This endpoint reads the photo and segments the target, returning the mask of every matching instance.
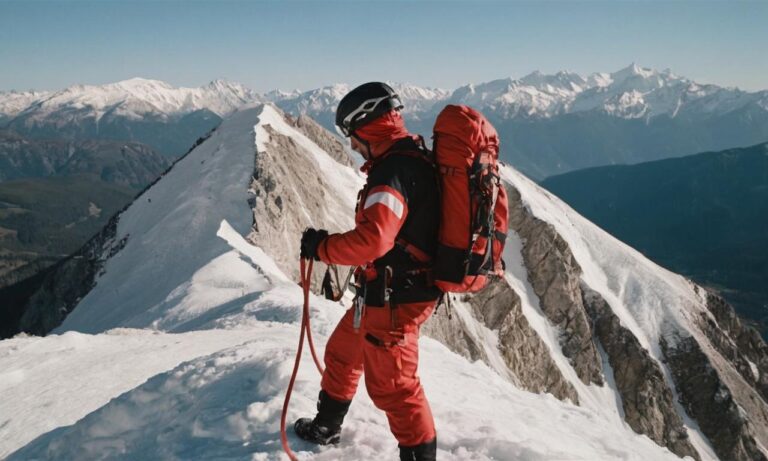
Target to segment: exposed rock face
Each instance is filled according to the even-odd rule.
[[[509,224],[511,229],[518,233],[524,243],[522,253],[529,280],[540,301],[540,306],[551,323],[561,330],[560,341],[564,355],[568,357],[580,379],[587,384],[592,383],[603,384],[600,356],[592,341],[592,332],[582,300],[580,285],[581,269],[563,238],[555,231],[553,226],[536,218],[525,207],[517,190],[513,187],[507,187],[509,198]]]
[[[681,418],[675,408],[673,394],[665,381],[661,368],[631,332],[621,324],[618,318],[600,294],[582,284],[583,300],[594,326],[595,336],[607,354],[617,389],[620,394],[626,422],[638,433],[647,435],[659,445],[668,447],[672,452],[680,456],[690,456],[698,460],[700,457],[690,442]]]
[[[705,332],[716,349],[725,358],[732,363],[743,379],[756,388],[762,397],[768,402],[768,347],[757,331],[743,324],[734,311],[723,298],[712,292],[707,292],[707,307],[714,317],[714,323],[709,316],[702,316],[702,328]]]
[[[463,295],[459,303],[468,308],[470,314],[498,337],[498,352],[502,359],[505,370],[498,370],[503,374],[507,374],[511,380],[523,389],[536,393],[549,392],[562,401],[568,399],[578,404],[578,394],[572,385],[566,380],[553,360],[546,345],[531,327],[522,312],[520,298],[504,279],[495,279],[486,289],[475,295]],[[495,366],[490,355],[496,352],[485,350],[486,343],[477,331],[455,312],[450,317],[443,310],[448,308],[444,306],[423,326],[423,333],[443,343],[455,352],[472,360],[482,360],[490,366]]]
[[[489,356],[477,337],[473,336],[469,327],[460,316],[453,312],[450,318],[446,306],[440,306],[432,317],[424,323],[421,330],[421,334],[428,336],[442,343],[454,352],[463,356],[473,361],[481,360],[487,364],[489,361]]]
[[[300,115],[294,120],[286,113],[285,117],[288,122],[292,124],[326,152],[340,164],[352,167],[353,164],[343,145],[325,129],[311,118],[304,115]]]
[[[330,232],[345,231],[353,227],[352,209],[355,197],[340,197],[333,195],[335,190],[318,171],[312,155],[291,137],[281,133],[267,125],[266,129],[270,138],[265,150],[256,154],[252,181],[250,188],[253,195],[251,203],[254,219],[253,229],[248,238],[254,245],[270,249],[270,255],[282,270],[295,280],[299,280],[298,267],[300,237],[304,229],[310,226],[326,229]],[[296,120],[284,115],[286,123],[297,128],[315,143],[323,147],[346,165],[351,164],[341,143],[332,135],[304,116]],[[315,265],[313,281],[318,284],[324,265]]]
[[[522,388],[537,393],[548,392],[562,400],[568,399],[577,404],[579,403],[578,395],[572,384],[566,380],[552,358],[548,348],[528,322],[522,311],[520,297],[505,280],[495,280],[486,289],[470,298],[469,302],[477,319],[490,329],[498,333],[500,351],[508,368],[517,379]]]
[[[698,326],[707,338],[692,346],[688,346],[685,357],[689,360],[701,359],[704,354],[709,366],[716,372],[708,379],[717,387],[713,401],[700,402],[697,406],[701,412],[736,412],[731,416],[720,419],[715,426],[702,424],[702,429],[712,442],[721,457],[738,459],[766,459],[764,449],[762,458],[757,457],[753,452],[754,446],[768,447],[768,404],[766,400],[766,364],[768,360],[768,347],[756,331],[743,325],[730,306],[719,296],[711,292],[706,292],[706,306],[711,316],[703,311],[698,319]],[[689,367],[687,363],[676,372],[683,378],[691,380]],[[682,395],[692,400],[700,397],[701,388],[693,388],[688,396]],[[678,349],[670,348],[671,353],[679,355]],[[746,458],[737,458],[737,456],[750,456]],[[711,388],[705,390],[712,393]]]
[[[737,402],[734,394],[721,375],[725,371],[721,364],[713,364],[694,337],[676,338],[671,341],[662,339],[661,346],[670,368],[682,403],[687,411],[698,423],[702,431],[708,438],[718,456],[724,460],[764,460],[768,459],[759,447],[757,441],[768,426],[768,419],[764,416],[758,419],[754,419],[755,405],[765,405],[765,401],[755,402],[748,409],[743,406],[743,401]]]

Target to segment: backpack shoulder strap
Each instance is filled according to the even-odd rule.
[[[418,158],[423,160],[434,166],[435,164],[433,153],[427,148],[423,137],[420,134],[417,141],[411,137],[400,140],[391,146],[389,150],[376,159],[375,164],[377,164],[389,157],[397,155]]]

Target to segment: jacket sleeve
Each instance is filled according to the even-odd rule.
[[[381,172],[373,172],[369,179],[369,191],[362,206],[362,216],[354,229],[344,233],[331,235],[318,246],[318,257],[326,263],[352,266],[363,265],[382,256],[394,247],[396,238],[408,214],[407,195],[397,174],[387,174],[386,170]]]

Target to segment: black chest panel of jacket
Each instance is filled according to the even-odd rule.
[[[387,155],[373,166],[368,175],[367,190],[380,186],[390,187],[398,191],[403,197],[407,205],[408,211],[406,218],[397,236],[397,242],[404,241],[433,258],[437,249],[440,214],[440,199],[437,174],[434,165],[422,156],[432,154],[420,150],[419,145],[409,137],[394,144]],[[384,306],[384,271],[387,266],[392,268],[391,294],[390,299],[392,303],[404,303],[434,300],[440,296],[440,290],[433,286],[429,269],[423,262],[418,262],[401,244],[396,244],[392,249],[373,263],[377,270],[378,276],[373,280],[368,282],[366,288],[366,304],[373,306]]]

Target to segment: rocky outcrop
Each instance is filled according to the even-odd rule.
[[[597,350],[592,341],[592,333],[589,320],[583,304],[580,283],[581,269],[565,241],[555,230],[553,226],[537,218],[524,206],[519,193],[514,187],[508,186],[509,206],[509,225],[521,238],[524,243],[522,253],[529,281],[539,299],[541,308],[551,323],[560,329],[560,342],[563,353],[570,361],[580,379],[585,383],[603,384],[601,362]]]
[[[481,292],[471,297],[469,301],[476,319],[493,331],[497,332],[499,339],[498,347],[508,368],[517,379],[522,388],[537,393],[549,392],[562,401],[567,399],[578,404],[578,395],[572,384],[565,379],[552,357],[549,349],[528,322],[522,311],[520,297],[504,279],[498,279]]]
[[[606,352],[616,386],[621,398],[625,421],[634,431],[646,435],[660,445],[666,447],[679,456],[690,456],[698,460],[699,455],[691,444],[682,420],[675,407],[673,394],[666,382],[660,366],[627,328],[623,326],[608,304],[598,293],[582,284],[583,300],[594,326],[595,337]]]
[[[346,231],[353,226],[352,205],[354,197],[335,197],[335,190],[324,175],[317,173],[317,168],[312,155],[291,137],[280,132],[269,125],[264,125],[269,137],[264,150],[256,153],[250,191],[254,222],[248,240],[255,245],[269,249],[270,255],[281,269],[295,280],[299,280],[298,267],[300,237],[304,229],[310,226],[326,229],[331,232]],[[300,117],[296,120],[284,115],[285,122],[298,129],[315,143],[322,146],[342,164],[349,165],[349,158],[339,140],[306,117]],[[313,279],[317,285],[324,269],[323,265],[317,264]]]
[[[480,360],[488,364],[490,359],[480,340],[472,334],[470,326],[466,323],[464,319],[455,313],[449,315],[447,306],[443,305],[438,307],[433,316],[424,323],[421,330],[421,334],[428,336],[438,341],[447,346],[450,350],[472,361]],[[456,310],[455,306],[451,309]]]
[[[706,305],[712,316],[702,315],[701,322],[702,329],[718,352],[733,365],[744,380],[757,389],[764,400],[768,401],[768,347],[756,330],[747,326],[739,319],[734,310],[723,298],[712,292],[706,292]]]
[[[578,394],[572,385],[564,377],[552,358],[548,348],[528,322],[522,311],[520,298],[504,279],[495,279],[489,286],[478,294],[462,296],[459,301],[480,324],[493,332],[498,338],[497,349],[504,363],[505,370],[498,370],[502,375],[506,375],[521,388],[532,392],[543,393],[550,393],[561,400],[569,400],[578,404]],[[451,317],[445,312],[439,311],[449,309],[443,305],[434,316],[424,325],[423,333],[443,343],[455,352],[472,360],[481,360],[493,367],[493,362],[487,349],[487,343],[461,316],[454,313]]]
[[[715,293],[708,291],[704,293],[707,311],[703,311],[695,320],[704,337],[690,337],[677,342],[677,347],[666,347],[672,357],[682,357],[686,360],[670,360],[676,377],[685,383],[697,380],[696,385],[681,386],[681,395],[684,401],[694,402],[699,415],[691,414],[698,420],[703,432],[709,437],[719,455],[725,459],[766,459],[766,452],[755,447],[768,447],[768,405],[766,397],[766,365],[768,361],[768,347],[756,331],[746,326],[738,319],[731,306]],[[713,423],[709,421],[701,422],[701,418],[707,419],[716,414],[727,415]],[[702,378],[695,373],[703,374],[702,369],[710,372]]]
[[[738,401],[732,389],[738,386],[728,385],[727,380],[722,373],[727,373],[723,363],[713,363],[693,336],[686,337],[662,338],[660,345],[670,368],[680,399],[688,414],[696,420],[701,430],[709,440],[717,455],[724,460],[738,460],[751,461],[768,460],[758,443],[763,438],[768,422],[764,414],[761,418],[755,418],[755,405],[759,406],[761,402],[755,402],[746,409],[743,401]]]
[[[295,120],[286,114],[285,118],[287,122],[295,127],[331,156],[335,160],[343,165],[352,167],[353,164],[344,146],[340,143],[338,139],[311,118],[304,115],[299,115]]]

